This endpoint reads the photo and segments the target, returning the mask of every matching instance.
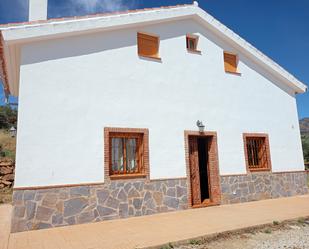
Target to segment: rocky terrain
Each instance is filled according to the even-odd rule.
[[[14,164],[13,160],[6,158],[2,159],[0,159],[0,189],[6,188],[12,186],[14,182]]]

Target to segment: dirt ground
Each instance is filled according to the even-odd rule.
[[[9,203],[11,203],[12,199],[12,188],[3,188],[5,189],[0,189],[0,204]]]
[[[1,154],[0,156],[2,157],[4,156],[9,158],[15,160],[16,144],[16,137],[11,137],[11,136],[8,131],[1,129],[0,130],[0,142]]]
[[[309,218],[304,219],[297,219],[299,220],[280,223],[275,221],[273,225],[267,226],[233,234],[218,235],[216,238],[200,240],[191,240],[188,245],[176,246],[171,245],[165,248],[184,249],[309,249]]]

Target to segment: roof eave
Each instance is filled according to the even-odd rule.
[[[198,7],[197,14],[198,18],[209,28],[214,32],[224,37],[237,47],[241,51],[245,52],[248,56],[254,59],[257,63],[261,65],[274,75],[282,79],[283,79],[283,83],[297,93],[305,93],[307,90],[307,86],[275,62],[260,51],[248,42],[246,41],[212,16],[202,9]]]
[[[0,63],[2,58],[2,68],[5,87],[6,91],[10,92],[9,88],[7,70],[4,55],[4,38],[7,45],[29,42],[34,40],[38,40],[54,38],[77,34],[107,30],[111,30],[144,24],[154,23],[193,17],[201,21],[206,26],[236,47],[240,51],[244,52],[247,56],[251,57],[254,61],[262,66],[279,79],[283,84],[291,89],[296,93],[303,93],[307,91],[307,86],[301,82],[272,60],[235,33],[206,12],[200,8],[194,5],[183,6],[163,9],[154,9],[130,12],[113,15],[100,15],[96,16],[66,19],[50,20],[42,22],[29,23],[19,24],[15,26],[0,26],[0,33],[3,32],[0,43]]]
[[[137,26],[138,25],[142,25],[189,18],[191,16],[196,15],[196,7],[192,5],[184,5],[186,6],[164,8],[160,9],[151,9],[147,11],[144,10],[140,11],[135,11],[112,15],[96,15],[88,17],[88,16],[77,18],[50,19],[45,21],[37,22],[32,22],[17,24],[14,26],[8,25],[0,26],[0,30],[2,30],[5,41],[10,44],[15,43],[21,43],[45,39],[56,38],[60,36],[67,36],[91,32],[112,30]]]
[[[10,94],[10,90],[8,82],[7,66],[5,62],[5,58],[4,53],[5,46],[4,41],[1,30],[0,31],[0,76],[3,86],[3,90],[4,88],[5,95],[9,95]]]
[[[293,86],[295,87],[295,93],[298,94],[306,93],[308,91],[308,87],[304,84],[298,81],[296,84],[295,82]]]

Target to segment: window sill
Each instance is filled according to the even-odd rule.
[[[110,178],[112,180],[125,179],[140,178],[146,178],[147,176],[147,174],[127,174],[125,175],[111,175]]]
[[[248,172],[268,172],[272,170],[268,168],[256,168],[254,169],[249,169]]]
[[[196,50],[188,49],[187,47],[187,51],[190,53],[197,54],[201,55],[202,54],[200,50]]]
[[[141,58],[148,59],[152,59],[158,61],[160,61],[161,63],[162,59],[160,57],[152,56],[140,55],[139,53],[139,57]]]
[[[242,74],[238,72],[228,71],[224,71],[229,74],[232,74],[236,75],[241,76]]]

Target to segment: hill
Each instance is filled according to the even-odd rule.
[[[301,134],[308,134],[309,136],[309,118],[304,118],[299,121],[300,129]]]
[[[304,157],[305,162],[309,163],[309,118],[304,118],[299,121],[300,127],[301,137],[302,141],[302,145]]]

